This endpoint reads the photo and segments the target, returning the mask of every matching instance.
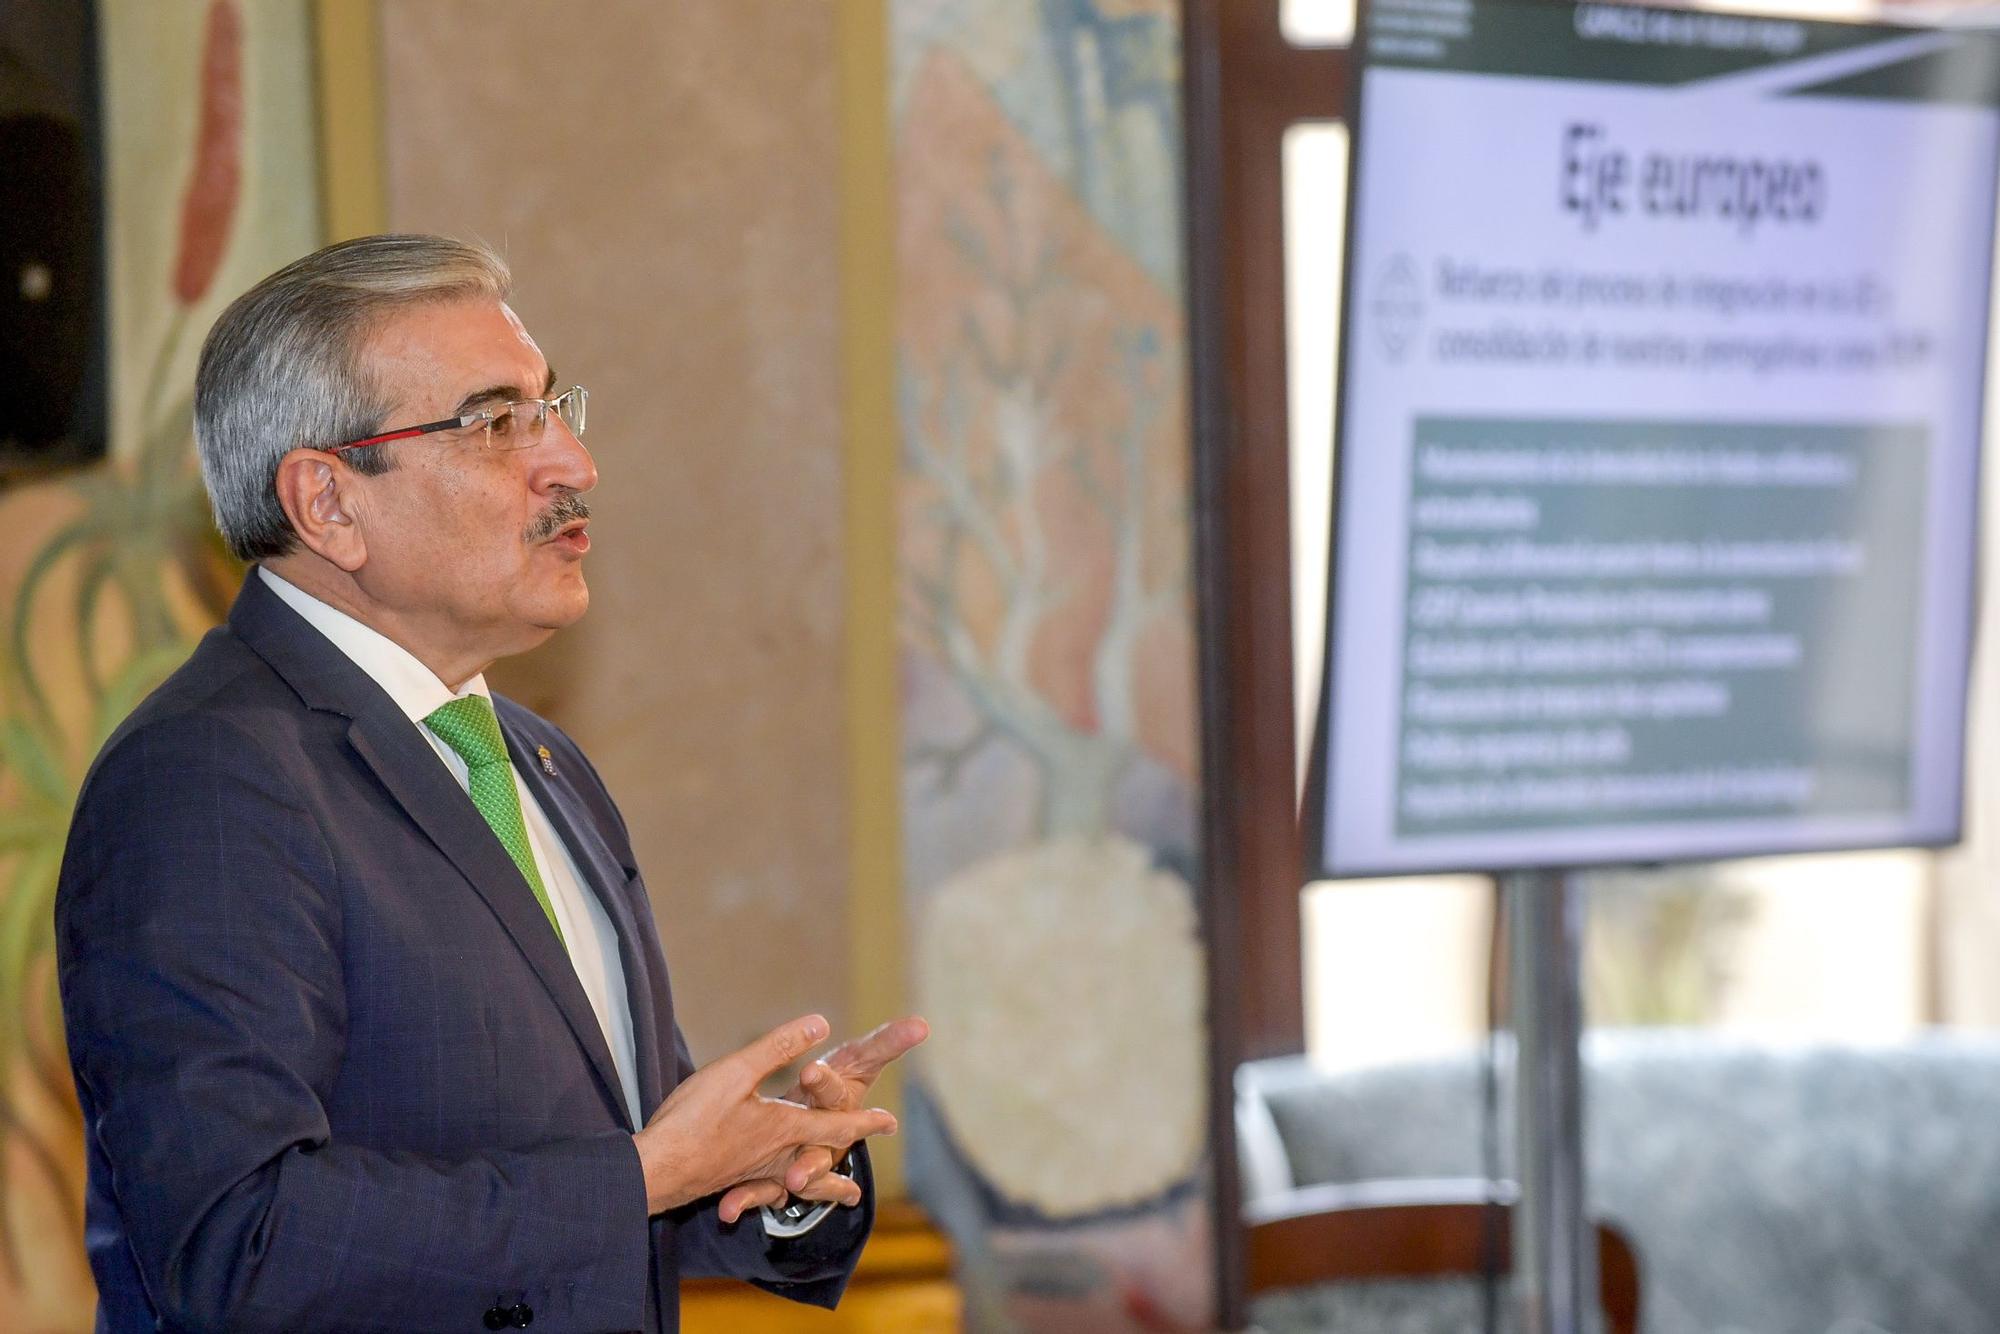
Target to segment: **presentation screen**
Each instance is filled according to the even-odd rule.
[[[1378,0],[1363,14],[1349,207],[1326,670],[1304,817],[1313,872],[1333,876],[1577,866],[1956,841],[1959,831],[2000,105],[1993,35],[1527,0]]]

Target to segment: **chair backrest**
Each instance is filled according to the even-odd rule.
[[[1489,1263],[1504,1274],[1511,1265],[1511,1201],[1494,1196],[1483,1181],[1451,1179],[1382,1181],[1301,1188],[1247,1210],[1249,1288],[1252,1295],[1331,1282],[1475,1276]],[[1641,1282],[1635,1252],[1626,1237],[1613,1225],[1595,1224],[1600,1300],[1610,1334],[1638,1334]]]

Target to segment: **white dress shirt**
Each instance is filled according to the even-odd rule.
[[[604,1034],[634,1127],[646,1123],[639,1104],[632,1019],[616,930],[595,894],[586,888],[572,856],[518,772],[513,775],[534,860],[549,895],[573,967]],[[385,636],[279,577],[261,566],[258,573],[270,589],[383,688],[400,709],[418,727],[460,787],[469,791],[468,769],[463,759],[422,722],[430,713],[452,700],[474,694],[492,698],[482,675],[474,676],[454,693],[411,653]]]

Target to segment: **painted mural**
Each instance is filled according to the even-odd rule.
[[[1164,0],[897,0],[891,5],[898,211],[901,642],[906,866],[916,1002],[935,1028],[913,1077],[906,1118],[912,1188],[957,1241],[975,1330],[1205,1329],[1212,1302],[1204,1092],[1205,1004],[1195,897],[1197,756],[1179,215],[1178,11]]]
[[[306,1],[105,0],[99,7],[110,288],[111,458],[107,464],[0,493],[0,600],[6,637],[0,655],[0,1188],[0,1326],[49,1332],[89,1328],[96,1299],[82,1251],[82,1133],[64,1053],[53,978],[52,897],[69,815],[85,767],[108,732],[222,613],[239,577],[214,537],[193,456],[190,387],[199,341],[219,308],[259,276],[317,243],[319,211],[313,142],[310,12]]]

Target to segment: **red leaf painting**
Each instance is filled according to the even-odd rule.
[[[179,250],[174,277],[174,294],[180,302],[190,305],[199,300],[213,281],[225,251],[241,188],[241,151],[243,112],[242,19],[235,0],[213,0],[207,14],[202,62],[198,132],[194,164],[183,201]]]

